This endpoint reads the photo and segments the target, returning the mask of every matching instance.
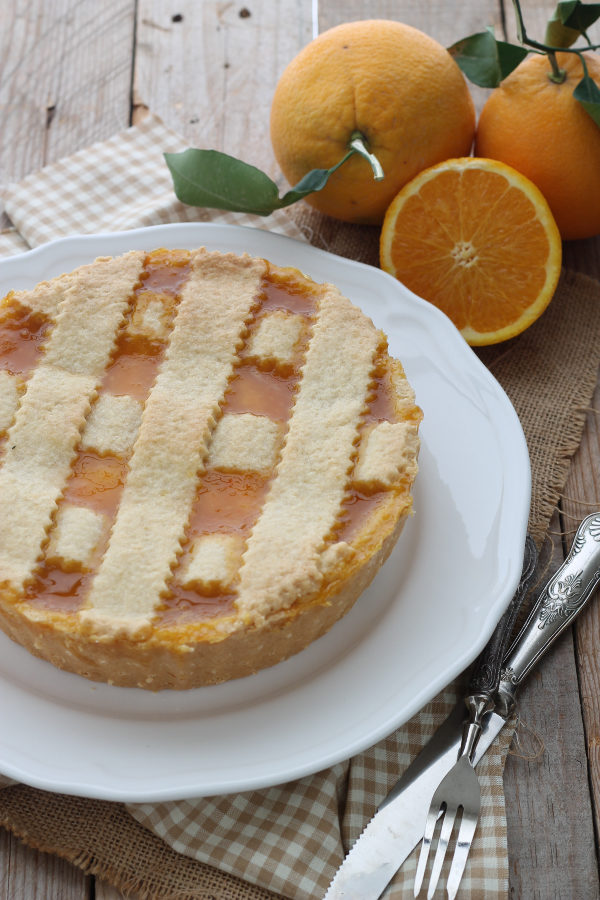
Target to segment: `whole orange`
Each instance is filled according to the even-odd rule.
[[[600,233],[600,129],[573,96],[573,91],[583,76],[582,66],[578,56],[572,53],[559,53],[556,60],[567,75],[562,84],[550,81],[551,67],[545,54],[527,57],[491,94],[481,112],[476,138],[475,152],[477,156],[496,159],[513,167],[533,181],[544,195],[551,209],[563,239],[586,238]],[[600,63],[595,55],[585,54],[589,74],[600,87]]]
[[[331,176],[325,188],[308,196],[307,201],[324,213],[346,221],[379,225],[387,207],[402,186],[420,171],[444,159],[470,153],[475,127],[474,109],[467,85],[455,62],[438,42],[413,27],[390,20],[367,20],[343,24],[326,31],[305,47],[285,69],[274,94],[271,112],[271,137],[275,155],[287,180],[294,186],[312,168],[330,169],[343,158],[354,132],[362,134],[370,151],[379,159],[385,174],[383,181],[375,181],[368,161],[355,154]]]

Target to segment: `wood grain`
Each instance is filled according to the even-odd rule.
[[[600,676],[597,635],[600,618],[597,603],[592,603],[542,666],[540,671],[524,688],[521,698],[522,717],[540,734],[545,745],[543,757],[538,763],[524,763],[516,758],[510,759],[505,771],[505,788],[508,816],[509,857],[511,862],[510,884],[512,897],[593,899],[599,896],[597,851],[594,837],[600,800],[600,756],[597,745],[600,710],[598,695]],[[555,515],[551,528],[555,532],[554,565],[558,565],[566,553],[578,522],[594,508],[600,508],[600,484],[598,478],[598,460],[600,456],[600,393],[597,389],[589,414],[581,446],[572,463],[562,504],[563,516]],[[563,243],[563,265],[595,277],[600,277],[600,238]],[[553,8],[543,0],[521,0],[526,32],[534,39],[543,40],[547,20]],[[517,37],[512,3],[504,1],[505,39],[514,41]],[[600,39],[598,26],[594,26],[595,40]]]
[[[592,900],[600,895],[596,857],[593,814],[589,794],[586,752],[572,631],[570,629],[556,644],[525,683],[518,696],[518,711],[521,722],[517,733],[521,739],[514,742],[506,765],[504,777],[510,869],[509,880],[511,897],[532,900]],[[565,558],[559,516],[555,514],[549,532],[554,535],[552,550],[542,555],[541,566],[547,569],[547,578]],[[521,757],[536,753],[540,749],[540,756],[529,761]]]
[[[598,651],[598,636],[600,632],[600,608],[597,591],[596,598],[580,616],[575,625],[577,665],[588,762],[588,776],[591,789],[597,829],[600,806],[600,657]],[[598,464],[600,457],[600,386],[596,391],[593,404],[589,411],[584,436],[570,471],[563,503],[564,511],[562,526],[568,541],[572,538],[573,533],[582,517],[600,510],[600,468]]]
[[[33,850],[0,829],[0,900],[93,900],[93,879],[85,875],[77,868],[56,857]],[[118,900],[107,896],[104,900]]]
[[[0,34],[0,109],[2,113],[2,127],[0,131],[0,184],[14,181],[52,161],[110,135],[129,123],[135,0],[104,0],[101,13],[95,0],[53,0],[52,4],[39,0],[30,0],[26,3],[3,4]],[[7,219],[1,213],[0,228],[7,226]]]
[[[93,0],[29,0],[25,3],[3,5],[0,33],[0,107],[2,114],[0,133],[0,183],[7,183],[126,127],[130,121],[135,0],[103,0],[102,5]],[[86,900],[91,897],[92,881],[64,860],[36,852],[26,847],[11,835],[0,832],[0,900]]]
[[[51,4],[38,0],[31,0],[26,4],[4,5],[0,44],[2,71],[0,82],[0,108],[4,111],[0,134],[0,182],[5,183],[92,142],[109,136],[129,122],[131,73],[133,44],[133,0],[104,0],[100,17],[98,4],[91,0],[56,0]]]
[[[311,0],[280,0],[276,3],[260,0],[244,3],[179,0],[176,16],[166,12],[163,0],[140,0],[138,8],[137,45],[134,90],[135,107],[148,107],[195,146],[223,151],[261,168],[275,178],[277,171],[268,133],[269,112],[274,89],[283,68],[312,37]]]
[[[446,46],[474,32],[479,31],[488,26],[500,26],[500,8],[496,0],[482,0],[478,2],[450,3],[445,0],[432,0],[426,3],[415,3],[411,0],[384,0],[374,3],[369,0],[347,0],[343,3],[337,2],[325,2],[319,2],[319,25],[321,31],[345,21],[373,18],[386,18],[396,20],[420,29]]]
[[[591,786],[593,820],[597,831],[600,806],[600,662],[598,654],[598,635],[600,631],[600,609],[596,598],[581,615],[574,626],[575,673],[579,688],[579,705],[582,710],[586,756],[581,758],[578,743],[573,752],[582,768],[575,784],[578,798]],[[600,389],[597,389],[587,417],[586,427],[580,447],[572,463],[564,494],[560,530],[564,535],[563,552],[567,551],[575,529],[583,517],[593,511],[600,510],[600,471],[598,463],[600,456]],[[600,279],[600,237],[585,240],[565,242],[563,246],[563,265]],[[533,37],[543,39],[548,10],[544,3],[528,0],[523,7],[527,32]],[[593,879],[587,887],[580,885],[581,897],[598,897],[597,880]],[[590,30],[591,40],[600,41],[600,26],[597,22]],[[596,850],[588,847],[589,860],[597,872]],[[562,684],[569,678],[574,682],[573,673],[560,671]],[[511,9],[507,16],[509,36],[514,28]],[[582,823],[588,822],[587,804],[580,813]],[[577,849],[577,841],[571,845]],[[573,162],[566,160],[567,166]],[[558,834],[555,840],[558,847]]]

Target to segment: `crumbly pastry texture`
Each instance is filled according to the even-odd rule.
[[[117,258],[105,258],[29,290],[10,293],[0,306],[0,392],[0,512],[10,527],[0,530],[0,627],[13,639],[56,666],[94,680],[152,689],[189,688],[244,676],[296,653],[331,627],[350,608],[388,557],[412,508],[411,489],[416,474],[421,414],[400,364],[389,357],[384,335],[332,285],[318,285],[295,270],[278,268],[265,260],[201,250],[132,252]]]

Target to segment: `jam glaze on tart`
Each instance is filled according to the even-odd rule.
[[[296,270],[279,268],[263,260],[202,250],[133,251],[119,258],[104,258],[28,291],[12,292],[0,304],[0,509],[5,526],[0,530],[0,626],[14,640],[55,665],[94,680],[153,689],[195,687],[247,675],[296,653],[332,626],[352,606],[388,556],[411,509],[410,491],[417,469],[419,411],[400,364],[389,357],[384,335],[332,285],[317,285]]]

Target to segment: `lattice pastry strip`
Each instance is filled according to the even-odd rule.
[[[258,327],[253,331],[247,346],[248,355],[273,364],[277,366],[288,366],[293,363],[296,349],[305,329],[305,323],[301,316],[282,310],[276,310],[265,315],[259,320]]]
[[[353,475],[353,483],[358,487],[368,490],[387,489],[392,488],[405,479],[414,477],[416,473],[416,460],[417,426],[415,422],[403,422],[393,423],[384,421],[366,431],[361,441],[358,460]]]
[[[130,396],[125,395],[117,396],[110,394],[102,394],[94,405],[88,418],[81,440],[81,450],[92,449],[101,454],[113,454],[117,456],[126,456],[130,451],[136,439],[140,426],[142,414],[142,404]]]
[[[55,319],[58,310],[59,304],[64,298],[66,290],[73,285],[73,277],[69,275],[64,275],[50,281],[40,283],[33,290],[15,291],[12,295],[12,299],[33,313],[52,320]],[[78,272],[77,279],[85,278],[85,271],[91,267],[82,267]]]
[[[240,535],[213,533],[199,536],[195,541],[187,564],[181,576],[181,582],[184,587],[191,587],[206,591],[218,589],[225,591],[231,587],[237,575],[244,546],[244,542]]]
[[[107,530],[107,522],[106,517],[88,508],[71,505],[63,505],[58,512],[56,524],[52,532],[46,555],[46,559],[51,562],[56,562],[68,571],[72,569],[90,569],[93,561],[95,552]]]
[[[55,507],[67,478],[86,413],[113,348],[115,337],[126,310],[131,292],[141,270],[143,254],[133,253],[74,274],[61,302],[55,325],[46,344],[43,363],[36,368],[28,382],[26,391],[8,436],[7,450],[0,473],[0,509],[10,509],[16,526],[0,530],[0,571],[13,587],[19,588],[31,575]],[[81,334],[87,336],[82,346]]]
[[[204,250],[192,255],[192,272],[182,292],[165,359],[144,411],[138,439],[131,459],[129,473],[108,548],[90,592],[86,608],[81,613],[82,621],[94,632],[121,627],[125,632],[142,637],[147,631],[177,557],[195,495],[197,482],[219,406],[229,381],[246,326],[258,296],[265,267],[262,261],[223,255],[218,261]]]
[[[281,435],[281,428],[278,423],[265,416],[260,416],[249,413],[223,415],[215,430],[207,461],[210,466],[230,472],[260,472],[268,473],[276,463]]]
[[[173,299],[167,296],[157,296],[153,291],[143,291],[138,294],[134,313],[128,327],[128,334],[134,337],[142,336],[150,340],[167,341],[173,304]]]
[[[327,286],[321,299],[292,416],[277,472],[260,518],[253,529],[243,561],[237,607],[246,615],[259,621],[272,610],[291,604],[297,595],[299,584],[313,582],[316,587],[323,576],[319,566],[319,553],[338,516],[344,495],[361,416],[365,409],[375,356],[382,335],[371,325],[367,326],[363,315],[333,287]]]

